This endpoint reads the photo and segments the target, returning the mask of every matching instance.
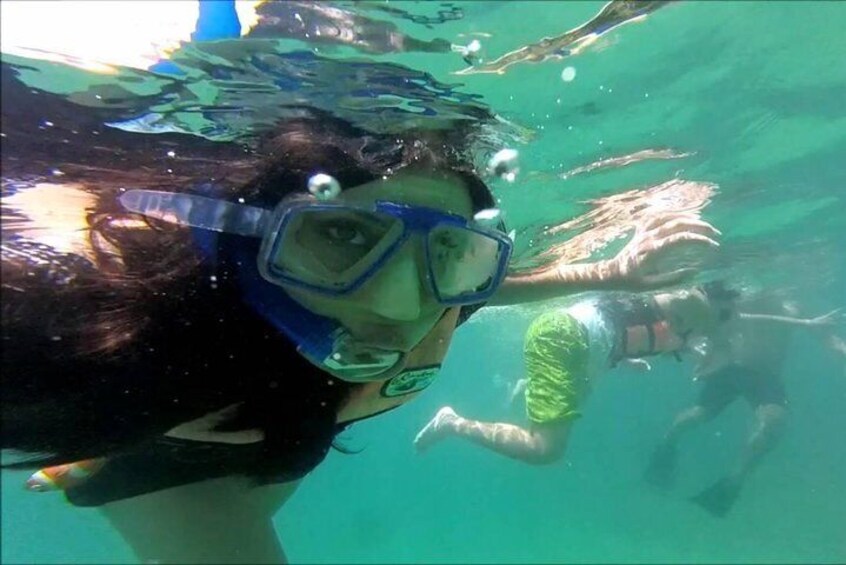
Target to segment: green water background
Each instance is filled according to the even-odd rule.
[[[283,542],[293,562],[717,562],[840,563],[846,561],[846,410],[846,375],[842,365],[809,335],[796,336],[785,369],[792,418],[782,443],[751,477],[733,513],[721,520],[709,517],[685,499],[727,471],[752,424],[749,408],[737,402],[718,420],[691,434],[680,455],[681,476],[675,491],[663,495],[646,488],[640,478],[649,453],[676,411],[693,399],[697,391],[686,364],[659,361],[650,375],[615,371],[597,388],[573,434],[566,463],[544,468],[526,467],[458,442],[446,442],[424,456],[415,454],[410,440],[438,407],[448,402],[467,416],[521,422],[522,406],[508,404],[505,386],[522,375],[522,333],[536,308],[484,311],[458,333],[440,378],[421,398],[401,409],[359,425],[346,435],[351,446],[366,448],[358,455],[331,454],[275,518]],[[427,71],[447,82],[460,82],[505,117],[535,130],[535,139],[521,150],[521,178],[496,187],[511,224],[530,228],[561,221],[587,209],[585,200],[675,177],[719,183],[720,191],[704,215],[725,233],[717,274],[753,287],[789,290],[808,313],[821,313],[846,303],[844,168],[846,153],[846,64],[846,4],[835,2],[683,2],[658,11],[643,22],[626,25],[602,38],[596,48],[564,61],[513,67],[504,75],[453,76],[461,61],[444,55],[406,54],[377,57]],[[34,495],[21,490],[25,474],[3,473],[2,562],[127,562],[131,554],[97,511],[70,508],[56,495]],[[485,50],[494,55],[577,26],[598,12],[601,2],[462,3],[466,18],[434,28],[408,27],[419,37],[443,37],[457,42],[459,32],[486,31]],[[685,160],[645,164],[563,180],[554,175],[600,158],[652,147],[696,152]],[[563,83],[559,73],[568,64],[577,69],[575,81]],[[413,3],[408,10],[430,9]]]

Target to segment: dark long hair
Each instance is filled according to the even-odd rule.
[[[466,121],[439,132],[409,132],[403,136],[371,134],[333,117],[312,110],[304,117],[283,122],[248,148],[236,143],[215,143],[185,134],[142,135],[101,127],[105,117],[81,110],[59,96],[51,99],[51,116],[63,116],[48,133],[38,127],[39,113],[24,103],[23,86],[4,75],[3,199],[47,181],[78,187],[93,199],[86,212],[88,255],[63,252],[30,236],[42,228],[11,204],[3,203],[2,306],[2,446],[38,455],[17,466],[46,465],[117,453],[162,434],[178,424],[234,403],[244,404],[226,429],[261,428],[268,444],[289,442],[284,432],[296,422],[314,421],[316,412],[338,408],[352,386],[330,379],[299,379],[295,388],[284,381],[315,371],[306,361],[291,353],[292,344],[246,304],[232,274],[237,267],[221,257],[203,253],[188,229],[127,213],[116,200],[125,187],[193,192],[270,207],[293,191],[304,191],[309,177],[318,171],[333,175],[343,187],[353,187],[410,166],[453,171],[464,180],[477,210],[495,206],[490,192],[475,171],[465,149],[473,126]],[[314,427],[334,425],[334,418],[323,418]],[[60,169],[61,176],[49,176],[50,169]]]

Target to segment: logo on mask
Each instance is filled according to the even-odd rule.
[[[425,367],[412,369],[403,372],[385,382],[381,390],[382,397],[395,397],[414,393],[424,389],[432,383],[437,375],[441,365],[433,365]]]

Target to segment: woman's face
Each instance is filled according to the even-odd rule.
[[[426,336],[447,309],[437,302],[426,283],[426,267],[421,236],[415,234],[369,279],[360,287],[351,293],[339,296],[329,296],[300,288],[284,286],[292,298],[313,312],[336,320],[347,330],[359,345],[371,348],[408,352]],[[470,196],[461,179],[448,173],[416,172],[405,172],[342,191],[332,202],[368,207],[380,200],[425,207],[470,218],[473,212]],[[315,261],[314,257],[303,256],[296,259],[304,263]],[[351,238],[366,237],[366,234],[335,234]]]

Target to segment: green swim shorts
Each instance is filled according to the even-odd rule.
[[[534,423],[544,424],[571,420],[580,416],[579,405],[589,390],[589,334],[587,328],[565,310],[561,309],[542,314],[532,322],[525,336],[524,351],[527,373],[527,384],[525,394],[528,418]]]

